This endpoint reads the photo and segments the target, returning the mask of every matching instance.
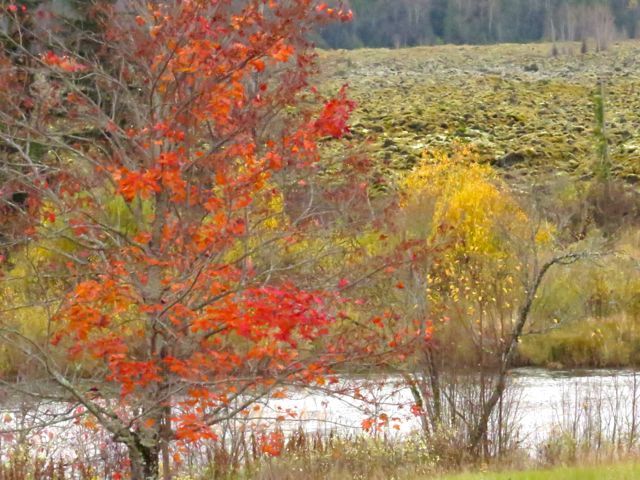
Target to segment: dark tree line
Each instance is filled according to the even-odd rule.
[[[333,26],[321,32],[321,43],[330,48],[395,47],[436,44],[440,43],[471,44],[499,43],[503,42],[568,41],[595,40],[599,48],[605,48],[609,42],[616,38],[634,38],[640,34],[640,3],[636,0],[393,0],[345,0],[354,13],[354,21],[348,24]]]
[[[510,42],[567,41],[595,40],[598,48],[606,48],[607,44],[617,38],[634,38],[640,35],[640,2],[636,0],[334,0],[328,3],[341,3],[354,10],[353,22],[332,25],[319,33],[318,45],[329,48],[396,47],[449,43],[458,44],[480,44]],[[18,5],[26,5],[33,19],[44,31],[65,29],[70,23],[87,25],[88,13],[97,4],[104,3],[127,4],[127,0],[24,0]],[[8,28],[6,16],[0,16],[0,32]],[[9,0],[0,1],[0,5],[10,5]],[[236,0],[241,3],[247,0]]]

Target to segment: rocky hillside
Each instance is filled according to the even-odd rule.
[[[351,88],[350,95],[359,103],[353,119],[353,138],[359,142],[370,139],[371,153],[382,171],[389,174],[411,168],[426,147],[450,147],[453,142],[473,143],[484,161],[493,163],[503,168],[507,177],[517,180],[540,174],[569,174],[578,178],[587,178],[591,175],[595,154],[595,116],[594,97],[600,81],[604,84],[607,130],[614,173],[640,191],[640,41],[628,41],[613,45],[607,52],[581,54],[581,44],[571,43],[558,45],[555,52],[550,44],[422,47],[395,50],[371,49],[348,51],[326,51],[321,53],[325,84],[332,88],[348,82]]]

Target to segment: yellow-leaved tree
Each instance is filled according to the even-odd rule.
[[[474,454],[495,455],[507,448],[514,439],[510,435],[508,402],[504,402],[508,370],[511,365],[539,286],[549,268],[556,264],[572,262],[585,255],[573,252],[554,253],[554,227],[538,217],[489,165],[480,163],[469,147],[456,147],[451,155],[438,151],[425,153],[420,163],[400,182],[401,216],[399,230],[410,240],[417,241],[424,254],[416,255],[415,248],[407,254],[414,258],[403,272],[403,289],[396,292],[396,301],[403,304],[406,320],[431,331],[431,335],[413,357],[405,375],[416,401],[416,413],[420,415],[425,434],[438,436],[458,445],[463,441]]]

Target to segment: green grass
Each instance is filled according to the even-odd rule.
[[[443,477],[441,480],[557,480],[633,480],[640,479],[640,464],[620,464],[614,465],[594,467],[572,468],[565,467],[548,470],[542,470],[519,472],[485,473],[468,473],[452,476]]]

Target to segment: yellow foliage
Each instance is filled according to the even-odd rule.
[[[63,268],[66,254],[72,254],[77,247],[71,239],[61,238],[49,239],[45,238],[28,244],[11,252],[10,261],[4,263],[0,275],[0,309],[2,313],[0,320],[0,326],[17,332],[35,341],[43,340],[49,332],[51,317],[59,306],[60,292],[63,287],[54,276],[43,276],[41,270],[43,266],[57,263]],[[10,370],[20,363],[20,352],[16,353],[15,349],[5,343],[0,346],[0,370]],[[45,234],[60,227],[63,222],[62,218],[50,219],[46,214],[39,229]],[[44,208],[45,212],[55,213],[54,205],[46,204]]]
[[[277,192],[271,196],[271,197],[268,201],[268,210],[271,215],[268,217],[264,223],[266,228],[272,230],[276,230],[280,226],[282,221],[281,219],[284,209],[284,197],[281,192]]]
[[[32,248],[30,258],[24,254],[14,256],[13,266],[2,273],[0,284],[0,309],[3,313],[1,323],[2,328],[8,328],[33,339],[40,338],[46,334],[49,317],[47,308],[55,309],[55,305],[45,305],[36,299],[43,297],[40,291],[44,286],[34,280],[35,276],[33,267],[37,262],[45,260],[51,256],[51,252],[41,248]],[[0,346],[0,372],[12,370],[21,361],[16,356],[16,352],[7,344],[3,342]]]
[[[536,232],[535,237],[535,242],[540,245],[545,245],[551,243],[557,230],[555,226],[547,222],[540,226]]]
[[[381,239],[381,232],[376,230],[365,230],[355,238],[358,246],[363,249],[367,256],[374,257],[377,255],[382,255],[388,248]]]
[[[432,210],[428,240],[432,242],[445,239],[455,244],[454,250],[485,255],[503,256],[507,247],[506,240],[524,239],[528,233],[527,225],[528,217],[490,166],[478,163],[475,155],[467,147],[460,147],[452,157],[441,151],[425,153],[421,162],[404,180],[401,185],[402,205],[405,210],[420,210],[421,206],[432,204]]]
[[[137,199],[134,205],[128,204],[123,197],[112,192],[106,191],[103,199],[104,205],[105,221],[116,230],[124,234],[131,235],[145,230],[151,221],[155,211],[155,207],[154,202],[150,199]],[[136,218],[136,211],[138,211],[140,218]]]

